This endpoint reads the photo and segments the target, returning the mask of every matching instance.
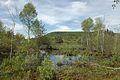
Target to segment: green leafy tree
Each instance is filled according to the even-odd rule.
[[[42,25],[42,21],[40,21],[37,19],[33,22],[31,30],[33,35],[35,36],[36,44],[38,48],[37,48],[39,52],[39,50],[41,45],[42,45],[40,41],[42,40],[42,42],[46,42],[45,38],[44,41],[42,35],[43,37],[45,33],[45,29],[43,23]],[[41,40],[41,38],[42,38],[42,39]]]
[[[2,21],[0,21],[0,33],[3,33],[5,30],[5,28]]]
[[[85,32],[90,32],[94,24],[93,25],[93,21],[90,17],[86,19],[82,22],[82,28],[84,31]]]
[[[104,47],[104,41],[105,33],[104,35],[105,29],[105,25],[102,20],[101,18],[96,18],[95,21],[94,32],[96,37],[95,38],[96,41],[94,42],[98,42],[94,44],[96,44],[96,47],[98,51],[103,53]]]
[[[89,42],[90,36],[89,34],[92,29],[94,24],[92,19],[90,17],[86,19],[82,22],[82,28],[85,33],[85,37],[84,35],[86,42],[85,40],[86,43],[85,48],[86,46],[88,50],[89,46]]]
[[[40,21],[37,19],[33,22],[31,30],[33,34],[36,38],[38,38],[44,35],[45,30],[44,26],[41,21]]]
[[[11,33],[13,36],[13,32],[12,34],[10,30],[6,31],[6,29],[2,21],[0,21],[0,53],[1,57],[0,58],[2,58],[2,60],[5,56],[8,57],[10,52],[11,46]],[[14,45],[13,47],[15,47]]]
[[[27,26],[28,38],[28,42],[30,38],[30,31],[34,21],[37,16],[37,13],[33,4],[31,3],[27,3],[24,7],[24,9],[20,12],[19,17],[22,23]]]
[[[49,47],[50,49],[50,41],[48,37],[45,36],[41,36],[43,37],[39,37],[37,40],[39,41],[37,41],[38,45],[38,48],[42,49],[47,51],[48,49]]]
[[[37,67],[37,71],[39,74],[39,75],[38,79],[43,80],[53,80],[55,76],[55,68],[52,61],[47,57],[46,57],[42,63],[42,65]]]

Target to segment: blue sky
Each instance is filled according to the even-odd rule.
[[[45,28],[47,29],[47,33],[57,31],[82,31],[81,26],[81,22],[85,19],[89,17],[93,18],[94,19],[98,17],[100,17],[103,19],[105,24],[108,25],[105,27],[115,31],[114,29],[116,28],[119,28],[120,20],[120,5],[117,5],[117,9],[116,7],[115,10],[113,10],[111,5],[113,4],[113,0],[31,0],[31,1],[34,5],[35,6],[38,13],[38,19],[43,21],[44,25],[45,23]],[[0,21],[1,19],[4,23],[6,25],[10,28],[12,28],[13,23],[10,16],[7,8],[9,8],[10,12],[17,16],[19,13],[23,8],[26,3],[30,1],[28,0],[0,0]],[[18,18],[15,18],[16,25],[15,29],[15,33],[19,32],[20,33],[26,33],[25,28],[25,26],[21,24],[21,23]],[[116,29],[116,30],[117,31],[119,29]]]

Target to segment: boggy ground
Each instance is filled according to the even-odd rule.
[[[56,80],[120,80],[120,69],[112,69],[105,67],[94,65],[91,64],[91,65],[88,63],[79,63],[78,65],[78,62],[75,66],[75,64],[71,66],[67,66],[61,69],[59,69],[56,75]]]

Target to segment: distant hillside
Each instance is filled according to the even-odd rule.
[[[57,50],[62,51],[57,53],[65,54],[63,53],[67,54],[65,53],[69,54],[70,53],[75,54],[80,52],[81,53],[80,51],[85,51],[86,47],[86,40],[84,34],[86,33],[82,32],[53,32],[46,35],[49,38],[51,45],[52,48]],[[120,37],[118,33],[113,33],[112,31],[108,31],[108,30],[104,32],[104,45],[103,43],[104,48],[104,52],[109,53],[113,52],[112,51],[112,49],[114,49],[113,45],[110,43],[112,42],[116,43],[116,39],[117,40],[117,44],[116,44],[118,48],[120,45],[119,45],[120,43],[118,42],[120,39]],[[93,33],[95,32],[90,32],[89,35],[90,35],[89,44],[89,48],[91,52],[96,52],[101,53],[101,48],[98,47],[102,39],[102,36],[99,36],[99,40],[97,40],[98,38],[96,40],[96,34]]]
[[[73,50],[77,50],[81,47],[80,40],[82,36],[83,32],[51,32],[53,33],[49,33],[46,35],[49,39],[51,43],[52,48],[57,49],[61,52],[59,52],[57,53],[63,54],[70,53],[68,52],[72,53],[72,51],[75,55],[76,51]]]
[[[53,33],[48,33],[46,36],[50,38],[50,41],[51,39],[53,43],[54,42],[56,37],[60,37],[59,36],[63,39],[64,42],[73,42],[79,39],[83,34],[83,32],[51,32]]]

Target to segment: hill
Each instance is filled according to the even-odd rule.
[[[80,41],[83,34],[83,32],[51,32],[53,33],[49,33],[46,35],[50,40],[52,48],[54,48],[56,50],[55,53],[57,52],[58,55],[58,53],[63,54],[71,54],[71,53],[75,54],[76,52],[76,54],[80,52],[78,50],[81,46]]]

